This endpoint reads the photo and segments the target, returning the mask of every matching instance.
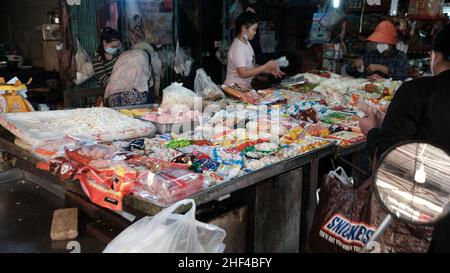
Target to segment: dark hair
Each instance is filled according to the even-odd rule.
[[[107,27],[103,29],[102,30],[100,37],[100,41],[99,45],[97,49],[97,53],[104,59],[105,59],[105,51],[103,43],[103,41],[106,41],[108,43],[115,41],[121,41],[121,38],[119,32],[109,27]]]
[[[449,60],[450,62],[449,56],[450,58],[450,24],[447,24],[441,28],[436,34],[433,44],[432,49],[435,51],[442,53],[443,56],[445,60]]]
[[[236,32],[236,36],[239,36],[241,32],[241,30],[243,26],[248,28],[254,24],[258,23],[258,19],[256,15],[254,13],[250,12],[244,12],[236,19],[235,26]]]

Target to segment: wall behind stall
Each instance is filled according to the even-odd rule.
[[[22,51],[23,56],[31,61],[32,65],[37,66],[44,66],[43,57],[42,34],[41,32],[36,30],[36,27],[49,22],[48,21],[47,12],[59,6],[59,0],[16,0],[12,1],[1,1],[5,3],[0,4],[0,19],[0,41],[9,42],[19,47]]]

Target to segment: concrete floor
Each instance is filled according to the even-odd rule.
[[[52,242],[50,235],[53,214],[54,210],[64,208],[64,200],[47,191],[31,181],[27,181],[20,177],[10,177],[6,179],[3,172],[0,182],[0,253],[70,253],[73,248],[67,249],[68,242]],[[101,252],[105,246],[95,239],[85,234],[81,231],[79,238],[73,241],[79,242],[81,253],[92,253]]]

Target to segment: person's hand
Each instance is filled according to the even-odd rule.
[[[281,78],[285,76],[286,74],[280,70],[280,68],[278,62],[274,60],[271,60],[265,64],[266,68],[266,71],[271,74],[277,78]]]
[[[386,115],[387,114],[379,109],[377,109],[376,113],[375,111],[375,116],[377,123],[377,127],[381,127],[384,121]]]
[[[363,59],[359,58],[354,60],[353,59],[352,66],[355,68],[360,72],[364,72],[365,68],[364,62]]]
[[[387,66],[376,64],[372,64],[368,66],[367,70],[371,72],[381,72],[386,75],[389,73],[389,68]]]
[[[372,129],[380,127],[379,126],[378,121],[376,115],[372,112],[374,111],[369,111],[368,116],[360,119],[359,124],[361,131],[364,135],[368,136],[368,134]]]

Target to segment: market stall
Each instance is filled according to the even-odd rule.
[[[386,108],[399,83],[385,80],[351,80],[335,74],[321,72],[299,75],[282,84],[280,88],[258,91],[240,89],[236,87],[224,87],[225,93],[231,94],[229,100],[213,94],[220,89],[196,94],[176,84],[166,90],[162,106],[132,107],[117,109],[100,108],[17,114],[5,114],[0,118],[0,122],[8,131],[0,141],[2,150],[18,157],[15,167],[48,177],[48,172],[52,173],[52,182],[66,190],[66,197],[82,209],[87,209],[85,193],[93,203],[107,210],[101,210],[105,220],[120,230],[127,226],[128,222],[109,215],[108,210],[125,211],[137,215],[155,215],[163,208],[181,199],[193,198],[199,206],[211,204],[217,200],[239,199],[248,207],[247,250],[258,252],[297,252],[306,248],[305,244],[315,212],[317,187],[319,179],[318,162],[325,157],[349,154],[363,148],[365,139],[358,131],[357,116],[360,107]],[[202,96],[218,99],[206,101],[205,112],[196,111],[195,102]],[[268,226],[272,232],[267,235]]]

